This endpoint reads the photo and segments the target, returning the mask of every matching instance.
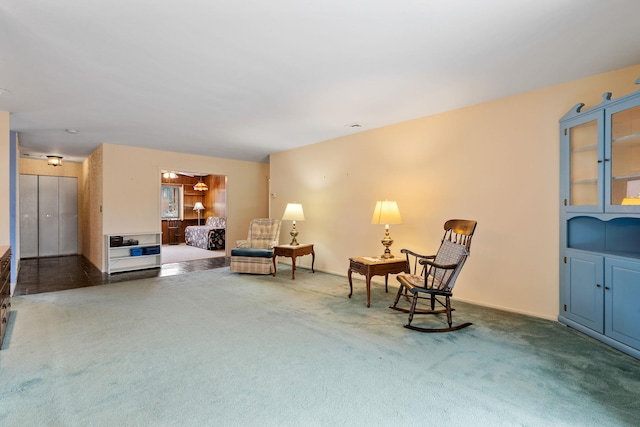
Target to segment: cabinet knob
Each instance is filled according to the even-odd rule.
[[[599,288],[602,286],[600,284],[596,284],[596,287]]]
[[[610,287],[606,286],[605,285],[605,290],[610,290]]]

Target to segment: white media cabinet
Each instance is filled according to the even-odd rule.
[[[106,269],[109,274],[121,272],[153,268],[159,268],[161,265],[161,257],[162,233],[158,232],[154,233],[112,234],[105,235],[105,245]],[[121,237],[122,243],[119,245],[113,245],[113,239],[117,240]],[[126,244],[132,240],[137,241],[137,244]],[[157,252],[157,253],[148,254],[145,252]]]

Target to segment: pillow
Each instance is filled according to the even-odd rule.
[[[226,219],[223,217],[208,217],[205,225],[212,228],[225,228],[226,224]]]

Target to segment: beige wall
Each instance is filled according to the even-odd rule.
[[[268,216],[268,183],[269,165],[264,163],[248,162],[123,146],[106,144],[101,146],[102,166],[102,201],[91,197],[92,203],[102,204],[102,234],[161,232],[160,211],[160,170],[174,170],[227,176],[227,253],[232,248],[235,240],[246,238],[249,222],[252,218]],[[94,248],[100,252],[100,263],[95,261],[99,258],[92,253],[91,261],[98,266],[102,265],[102,246]],[[100,245],[104,245],[104,237],[100,235]],[[91,245],[96,245],[95,238]]]
[[[640,74],[640,65],[441,114],[410,121],[271,155],[271,192],[277,195],[271,202],[273,217],[281,217],[287,202],[303,203],[306,221],[297,223],[300,242],[314,242],[316,252],[316,269],[346,276],[349,257],[382,254],[383,225],[369,224],[376,200],[397,200],[404,224],[391,226],[392,253],[398,255],[401,248],[410,248],[423,253],[435,253],[445,220],[452,218],[467,218],[479,221],[470,257],[458,281],[455,294],[457,299],[547,318],[557,318],[559,295],[559,119],[578,102],[585,102],[588,107],[601,103],[603,92],[610,91],[617,98],[638,89],[633,83]],[[280,242],[288,242],[291,222],[284,221]],[[311,264],[308,256],[297,260],[302,267]]]
[[[0,111],[0,153],[4,153],[0,157],[0,182],[5,184],[0,186],[0,206],[4,206],[4,209],[0,209],[0,245],[10,245],[10,184],[10,116],[9,112]]]
[[[86,196],[82,199],[84,204],[83,211],[87,214],[79,220],[81,228],[84,230],[83,237],[84,237],[83,246],[85,250],[83,254],[88,259],[98,268],[102,268],[103,236],[102,205],[103,195],[103,146],[100,146],[84,161],[82,170],[83,176],[83,194]]]

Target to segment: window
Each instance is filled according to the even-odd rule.
[[[162,219],[182,219],[182,185],[162,185],[161,187],[161,203]]]

